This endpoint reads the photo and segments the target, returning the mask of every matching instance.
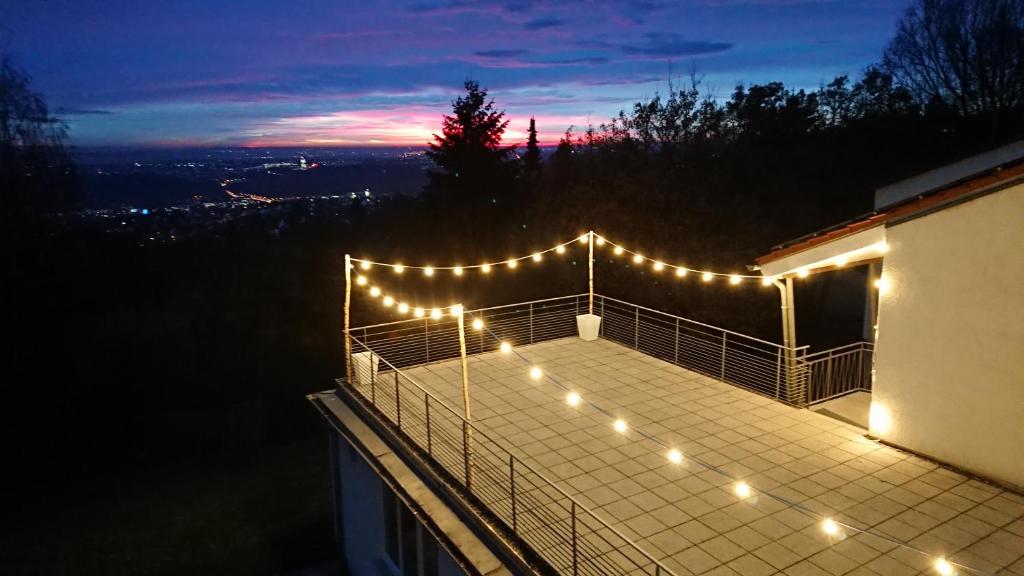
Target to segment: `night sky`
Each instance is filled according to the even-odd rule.
[[[713,0],[590,2],[346,2],[315,0],[178,1],[0,0],[0,46],[33,76],[34,85],[69,124],[73,145],[191,146],[284,145],[321,146],[424,145],[468,77],[478,80],[510,115],[509,141],[522,141],[529,116],[536,115],[542,141],[552,143],[572,124],[600,123],[636,101],[666,88],[670,74],[678,81],[695,69],[705,90],[725,99],[738,82],[784,81],[790,87],[815,89],[838,74],[855,75],[878,58],[907,2],[903,0]]]

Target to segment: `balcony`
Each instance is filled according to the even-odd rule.
[[[600,339],[588,342],[576,337],[576,315],[587,307],[585,295],[466,312],[468,318],[482,319],[486,329],[466,332],[472,419],[464,419],[462,374],[456,321],[420,319],[352,329],[355,374],[351,381],[339,381],[338,394],[382,425],[457,498],[538,573],[574,574],[934,574],[937,559],[945,557],[959,574],[1024,574],[1024,497],[865,438],[863,429],[802,408],[811,403],[863,388],[871,351],[861,345],[817,356],[596,294],[594,312],[603,318]],[[821,529],[825,517],[836,521],[834,534]],[[499,351],[500,341],[513,345],[510,354]],[[529,375],[534,366],[542,369],[541,379]]]

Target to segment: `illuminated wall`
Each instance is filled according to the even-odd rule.
[[[893,226],[887,230],[888,254],[884,257],[872,413],[872,433],[890,442],[1000,481],[1024,486],[1024,183]]]

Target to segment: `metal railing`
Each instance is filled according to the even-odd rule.
[[[462,417],[460,412],[430,392],[357,337],[353,337],[353,381],[348,384],[371,406],[397,429],[404,439],[428,459],[448,483],[459,488],[478,505],[476,510],[488,520],[500,522],[506,531],[526,544],[533,553],[558,574],[584,575],[637,574],[674,576],[673,572],[526,463]]]
[[[735,332],[604,296],[595,296],[595,313],[602,317],[601,337],[626,345],[646,354],[711,377],[776,399],[789,405],[802,406],[806,404],[807,373],[804,358],[808,347],[790,348]]]
[[[873,363],[874,344],[867,342],[858,342],[808,355],[805,357],[808,374],[807,383],[807,403],[812,404],[828,400],[857,391],[871,392],[871,371]]]

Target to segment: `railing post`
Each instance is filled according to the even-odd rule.
[[[573,574],[574,576],[578,574],[577,545],[576,510],[577,506],[575,500],[572,500],[571,510],[572,540],[572,558]]]
[[[400,396],[398,374],[397,370],[398,369],[394,370],[395,378],[394,382],[395,392],[395,401],[397,417],[397,425],[400,431],[401,429],[401,411]]]
[[[607,320],[605,317],[605,300],[603,296],[601,298],[601,314],[602,320],[600,324],[600,336],[604,336],[605,325],[607,324]]]
[[[638,350],[639,336],[639,307],[635,307],[635,320],[634,349]]]
[[[375,406],[375,375],[376,371],[374,369],[374,355],[372,350],[370,350],[369,363],[369,367],[371,378],[371,404]]]
[[[515,473],[514,464],[515,460],[514,455],[510,454],[509,457],[510,483],[510,491],[512,515],[512,524],[513,534],[517,534],[517,512],[515,482]]]
[[[426,429],[427,441],[427,447],[428,455],[432,457],[432,439],[431,426],[429,394],[424,390],[425,410]]]
[[[468,423],[463,419],[462,425],[464,469],[465,477],[465,484],[467,491],[472,492],[471,483],[471,467],[469,455],[469,449],[468,436],[469,434]]]
[[[429,348],[429,320],[424,319],[425,339],[425,345],[426,363],[430,363]]]
[[[776,375],[775,394],[775,398],[780,401],[781,369],[782,349],[777,347],[776,352],[777,359],[776,364]]]
[[[680,327],[679,319],[678,316],[675,320],[675,332],[674,355],[674,364],[679,365],[679,349]]]
[[[833,352],[830,350],[827,358],[826,365],[825,388],[827,392],[827,396],[831,396],[835,393],[833,380],[832,376]],[[811,397],[812,401],[813,397]]]
[[[533,316],[533,305],[532,301],[529,305],[529,341],[532,345],[534,337]]]
[[[727,340],[727,332],[722,331],[722,336],[721,364],[720,373],[720,380],[725,381],[726,360]]]

